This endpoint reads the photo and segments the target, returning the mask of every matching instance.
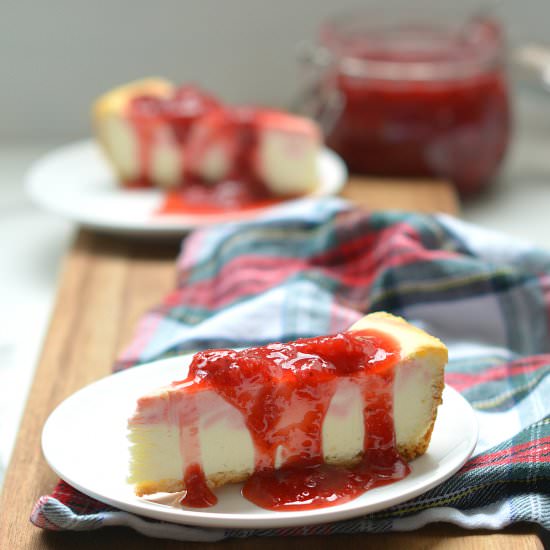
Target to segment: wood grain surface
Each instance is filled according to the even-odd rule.
[[[468,532],[446,525],[432,526],[412,533],[295,538],[269,538],[226,541],[222,543],[183,543],[147,538],[127,528],[106,528],[93,532],[61,533],[45,532],[31,525],[28,518],[34,503],[39,496],[51,492],[57,479],[43,459],[40,446],[41,431],[46,418],[61,401],[80,388],[110,373],[114,358],[129,341],[139,317],[175,285],[174,261],[179,249],[179,242],[147,241],[103,235],[81,229],[63,265],[55,308],[23,417],[11,462],[6,473],[0,505],[0,549],[113,549],[117,548],[150,549],[200,548],[206,550],[221,548],[308,549],[338,548],[406,548],[410,550],[433,548],[458,549],[531,549],[543,547],[534,528],[525,526],[501,533]],[[353,179],[346,187],[343,196],[372,209],[395,208],[426,212],[458,212],[458,202],[450,186],[441,182],[409,182]]]

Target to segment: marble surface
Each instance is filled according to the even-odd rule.
[[[33,373],[47,327],[55,295],[58,274],[63,256],[71,241],[75,228],[71,223],[39,210],[28,201],[23,188],[24,175],[34,160],[61,143],[52,141],[35,144],[24,143],[0,145],[0,305],[0,481],[11,452]],[[550,251],[550,96],[532,93],[520,98],[518,105],[515,139],[501,177],[487,194],[463,205],[462,216],[466,220],[529,240]]]

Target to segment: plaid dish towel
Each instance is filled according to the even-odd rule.
[[[446,383],[460,391],[474,407],[480,427],[480,439],[471,459],[449,480],[414,499],[379,512],[343,522],[289,529],[249,530],[193,528],[141,518],[92,500],[61,481],[52,494],[39,499],[30,518],[39,527],[52,530],[88,530],[110,525],[127,525],[147,535],[183,540],[214,540],[255,535],[302,535],[413,530],[430,523],[444,521],[468,528],[498,529],[515,522],[529,521],[550,530],[550,281],[550,255],[506,236],[489,232],[444,215],[429,216],[395,212],[365,213],[338,199],[299,202],[292,208],[282,209],[261,221],[197,230],[185,239],[178,262],[178,287],[142,319],[133,342],[116,364],[116,370],[201,348],[249,346],[332,333],[345,329],[368,311],[384,310],[401,315],[442,339],[450,349],[450,361],[446,371]]]

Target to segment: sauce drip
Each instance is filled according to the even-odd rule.
[[[190,507],[203,508],[212,506],[216,504],[218,500],[208,486],[202,468],[197,463],[189,465],[184,474],[184,481],[186,489],[186,493],[180,502],[182,505]]]
[[[333,336],[303,339],[287,344],[272,344],[240,351],[225,349],[203,351],[194,355],[187,380],[172,383],[174,387],[185,385],[187,394],[206,388],[213,390],[241,412],[253,441],[255,452],[255,472],[245,484],[242,495],[258,505],[273,510],[296,510],[331,506],[351,500],[367,490],[405,477],[410,471],[396,450],[393,417],[393,391],[394,367],[399,357],[399,346],[395,340],[373,329],[337,334]],[[364,404],[363,412],[364,426],[363,455],[353,467],[330,466],[324,463],[322,433],[323,423],[340,378],[344,376],[359,387]],[[181,503],[188,506],[207,506],[214,502],[200,465],[196,406],[188,407],[179,418],[182,452],[188,453],[193,448],[193,458],[183,477],[188,491]],[[184,418],[196,426],[181,428]]]

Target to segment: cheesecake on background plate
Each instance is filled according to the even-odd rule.
[[[322,139],[318,126],[311,120],[278,110],[249,106],[233,106],[224,104],[211,94],[191,85],[177,87],[167,80],[156,78],[148,78],[124,85],[107,92],[96,101],[93,107],[93,123],[97,138],[121,185],[129,188],[156,187],[168,189],[199,183],[208,186],[223,181],[238,181],[252,187],[258,187],[266,196],[281,197],[301,196],[315,190],[319,182],[318,160]]]

